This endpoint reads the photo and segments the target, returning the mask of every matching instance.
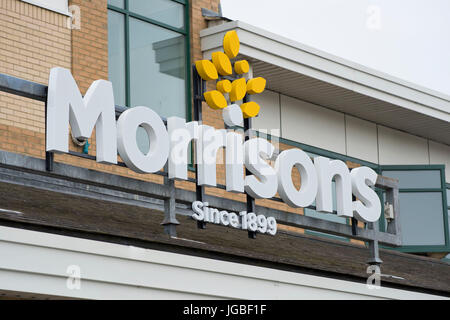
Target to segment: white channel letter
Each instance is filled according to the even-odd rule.
[[[229,224],[234,228],[240,228],[239,219],[236,213],[232,212],[230,212],[229,215]]]
[[[273,236],[275,236],[277,232],[277,223],[274,217],[268,217],[267,220],[268,226],[267,233]]]
[[[245,166],[252,174],[245,177],[245,192],[254,198],[271,198],[277,193],[277,178],[275,170],[265,161],[271,158],[275,149],[273,145],[265,139],[259,138],[254,138],[244,142],[244,154]]]
[[[350,173],[348,168],[344,162],[339,160],[331,160],[325,157],[314,157],[314,164],[316,168],[318,179],[318,190],[316,200],[316,210],[333,213],[332,182],[334,176],[336,187],[337,215],[340,216],[353,217],[352,202],[352,185]]]
[[[230,222],[229,221],[229,213],[226,211],[220,211],[220,223],[225,226],[228,226]]]
[[[199,143],[197,143],[198,180],[198,185],[203,185],[215,187],[216,185],[216,165],[217,153],[219,149],[226,146],[226,130],[224,129],[216,130],[215,128],[205,125],[200,125],[200,132]]]
[[[202,209],[204,205],[203,202],[199,201],[196,201],[192,203],[192,209],[194,213],[192,214],[192,218],[196,220],[201,221],[204,219],[204,214]]]
[[[218,209],[214,208],[210,208],[209,213],[209,222],[216,223],[214,224],[219,224],[220,222],[220,213]]]
[[[244,154],[243,137],[241,134],[234,132],[228,132],[226,138],[226,191],[233,192],[244,193]]]
[[[353,202],[353,212],[356,218],[365,222],[374,222],[378,220],[381,214],[381,205],[379,197],[376,193],[370,186],[375,185],[377,178],[377,173],[369,167],[360,167],[359,168],[355,168],[351,171],[352,187],[353,193],[359,200]]]
[[[169,153],[169,135],[162,120],[159,115],[148,107],[138,106],[127,110],[122,113],[117,122],[118,137],[117,137],[119,154],[128,167],[138,173],[152,173],[161,170],[167,161]],[[149,138],[150,149],[147,154],[143,154],[138,147],[136,137],[136,133],[139,126],[144,128]]]
[[[104,80],[100,80],[94,81],[83,98],[75,81],[69,70],[58,67],[51,69],[49,78],[47,108],[46,151],[68,153],[68,143],[69,123],[74,136],[81,139],[89,139],[95,126],[96,129],[97,162],[113,164],[117,164],[117,148],[115,111],[113,90],[111,82]]]
[[[195,121],[186,123],[186,120],[178,117],[169,117],[167,120],[167,125],[170,141],[170,154],[168,160],[168,175],[169,179],[175,179],[188,180],[188,149],[191,141],[198,141],[199,137],[199,129],[198,122]]]
[[[275,168],[277,172],[278,182],[278,192],[283,201],[292,207],[307,207],[313,203],[317,193],[318,182],[316,170],[310,158],[304,151],[297,149],[290,149],[280,153],[275,163]],[[301,186],[298,191],[292,180],[292,168],[294,167],[299,171],[301,179]]]

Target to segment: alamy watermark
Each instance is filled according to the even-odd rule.
[[[66,285],[67,289],[72,290],[80,290],[81,288],[81,270],[80,266],[76,265],[69,265],[66,270],[66,274],[68,274],[68,277],[66,281]]]
[[[367,16],[366,23],[366,27],[370,30],[380,30],[382,26],[381,11],[380,7],[376,5],[370,5],[369,7],[368,5],[366,12]]]
[[[368,289],[380,289],[381,287],[381,271],[379,266],[377,265],[370,265],[369,267],[368,265],[366,272],[370,275],[366,281],[366,285]]]
[[[71,16],[67,18],[67,28],[70,29],[80,30],[81,28],[81,10],[79,6],[75,5],[72,5],[68,7],[69,12]]]

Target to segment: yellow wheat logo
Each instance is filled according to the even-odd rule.
[[[223,114],[224,120],[229,126],[238,125],[242,123],[243,118],[251,118],[257,116],[260,110],[260,106],[254,101],[243,103],[239,106],[235,103],[243,99],[246,94],[258,94],[264,91],[266,85],[266,81],[263,77],[252,78],[247,81],[244,75],[248,72],[250,67],[248,61],[244,60],[235,61],[233,66],[230,59],[235,59],[239,52],[240,44],[236,31],[230,31],[225,34],[223,41],[223,46],[224,52],[212,52],[212,60],[200,60],[195,62],[196,69],[201,78],[206,81],[216,80],[216,90],[208,91],[204,93],[205,100],[209,107],[216,110],[223,109]],[[227,76],[232,76],[237,79],[231,81],[227,79],[221,79]],[[228,105],[226,94],[232,104]]]

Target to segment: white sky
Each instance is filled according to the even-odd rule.
[[[235,20],[239,20],[335,55],[425,87],[450,95],[450,0],[277,0],[221,0],[223,16]]]

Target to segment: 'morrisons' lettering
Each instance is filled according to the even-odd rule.
[[[96,127],[97,161],[110,164],[117,164],[117,152],[129,168],[140,173],[153,173],[162,169],[168,161],[168,179],[186,180],[188,168],[188,147],[192,141],[196,146],[196,156],[198,168],[199,185],[216,187],[216,156],[221,147],[225,149],[226,171],[226,190],[232,192],[245,192],[255,198],[271,198],[278,192],[283,201],[292,207],[306,207],[316,201],[317,211],[332,212],[332,180],[336,183],[337,212],[338,216],[353,217],[365,222],[373,222],[379,219],[381,211],[380,201],[372,186],[376,183],[377,173],[367,167],[355,168],[350,172],[344,162],[316,156],[312,161],[306,153],[298,149],[285,150],[276,157],[274,168],[265,161],[273,158],[275,147],[268,141],[261,138],[254,138],[244,142],[242,134],[231,130],[217,129],[194,121],[188,122],[178,117],[167,118],[167,129],[159,116],[150,108],[142,106],[125,110],[116,123],[113,91],[111,83],[104,80],[94,81],[83,99],[70,71],[62,68],[53,68],[50,73],[48,95],[46,151],[68,153],[68,132],[70,124],[75,138],[89,138]],[[139,126],[145,129],[150,141],[150,151],[144,155],[137,146],[136,131]],[[297,189],[292,180],[291,172],[294,167],[299,171],[301,178],[301,188]],[[244,167],[251,173],[245,176]],[[352,194],[356,196],[357,201],[352,201]]]

